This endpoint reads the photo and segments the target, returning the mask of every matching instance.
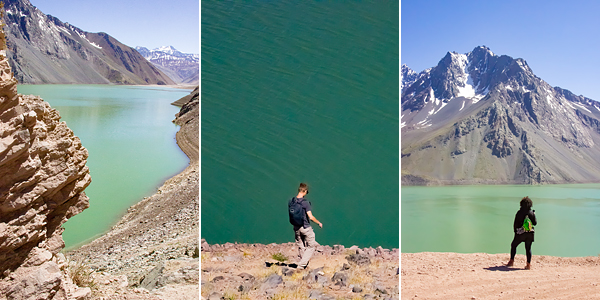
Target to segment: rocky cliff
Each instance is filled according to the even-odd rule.
[[[17,79],[21,83],[39,84],[44,83],[85,83],[104,84],[108,83],[125,84],[175,84],[172,80],[149,62],[134,49],[121,43],[106,33],[90,33],[68,23],[64,23],[57,18],[43,13],[27,0],[4,0],[6,14],[4,18],[6,24],[5,28],[7,39],[9,61]]]
[[[90,184],[91,180],[86,162],[88,153],[79,140],[64,122],[59,122],[60,115],[39,97],[21,95],[17,94],[17,80],[13,77],[7,56],[4,33],[0,29],[0,299],[76,299],[90,293],[90,289],[78,289],[67,276],[66,262],[63,255],[59,253],[64,246],[61,226],[68,219],[90,206],[84,189]]]

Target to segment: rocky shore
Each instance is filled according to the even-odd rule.
[[[104,235],[88,244],[66,254],[69,261],[84,270],[83,284],[91,286],[91,299],[198,299],[199,289],[199,245],[198,241],[199,225],[199,98],[197,89],[181,109],[174,122],[181,126],[176,137],[179,146],[190,159],[190,164],[184,171],[166,181],[153,196],[146,198],[129,208],[123,218]]]
[[[354,246],[347,248],[341,245],[327,246],[319,245],[306,270],[297,270],[288,265],[296,261],[297,253],[296,243],[274,244],[249,244],[227,243],[222,245],[216,244],[210,245],[202,238],[201,243],[201,299],[211,300],[222,299],[317,299],[321,300],[350,299],[399,299],[399,249],[361,248]]]

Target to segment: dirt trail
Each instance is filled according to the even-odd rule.
[[[547,256],[533,256],[531,270],[524,270],[526,260],[525,255],[516,255],[514,266],[509,268],[504,266],[509,258],[509,254],[484,254],[430,253],[401,253],[401,293],[402,299],[600,299],[600,257],[587,257],[567,258]]]

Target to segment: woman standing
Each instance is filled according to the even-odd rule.
[[[513,266],[517,247],[521,242],[525,242],[525,246],[527,259],[527,263],[524,269],[531,269],[531,264],[530,266],[532,255],[531,250],[531,246],[534,241],[534,230],[533,225],[537,225],[535,214],[535,210],[530,210],[533,204],[531,199],[527,196],[520,201],[520,207],[515,216],[513,228],[515,234],[511,246],[511,256],[509,261],[506,266],[508,267]]]

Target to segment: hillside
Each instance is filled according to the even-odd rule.
[[[600,103],[558,87],[553,87],[535,75],[524,59],[495,54],[487,47],[476,47],[472,52],[461,54],[450,52],[434,67],[419,73],[416,78],[403,89],[401,99],[401,150],[402,184],[531,184],[600,182],[600,147]]]
[[[19,83],[36,84],[47,83],[142,84],[175,84],[171,79],[146,60],[134,49],[121,43],[106,33],[94,33],[86,32],[71,24],[63,22],[57,18],[43,13],[27,0],[4,0],[5,14],[4,18],[8,49],[7,55],[12,69]]]

